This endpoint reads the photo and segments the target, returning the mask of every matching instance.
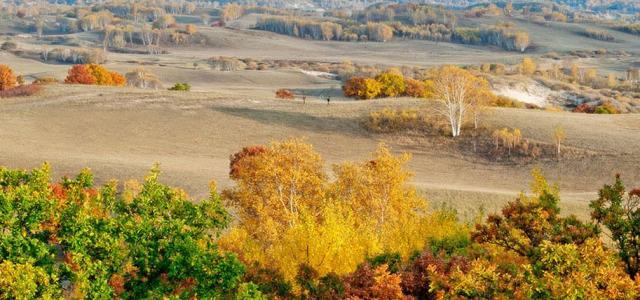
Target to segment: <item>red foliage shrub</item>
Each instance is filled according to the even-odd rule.
[[[387,265],[382,265],[376,268],[372,268],[367,262],[359,267],[355,272],[345,277],[344,284],[345,299],[406,299],[402,294],[400,275],[395,274],[390,274],[387,269]]]
[[[291,100],[295,97],[293,92],[287,89],[280,89],[276,91],[276,97],[282,99]]]
[[[0,91],[0,98],[20,97],[23,96],[30,96],[35,94],[42,90],[41,86],[37,84],[28,84],[30,85],[25,85],[16,87],[6,90]]]
[[[455,256],[447,259],[443,256],[437,256],[428,251],[424,251],[402,274],[402,279],[401,286],[405,294],[414,296],[417,298],[429,296],[429,299],[436,298],[435,293],[430,290],[431,283],[432,278],[431,273],[435,272],[447,275],[458,269],[465,271],[469,269],[470,262],[468,258],[461,256]]]
[[[240,162],[245,158],[255,156],[263,153],[267,151],[266,147],[260,145],[254,146],[245,147],[240,151],[234,154],[230,158],[230,174],[229,172],[230,177],[234,179],[238,177],[238,176],[241,171],[241,167]]]
[[[405,78],[406,91],[405,92],[407,96],[419,98],[424,96],[426,92],[425,84],[421,81],[410,78]]]
[[[572,110],[572,112],[579,113],[594,113],[594,107],[591,106],[585,103],[582,103]]]

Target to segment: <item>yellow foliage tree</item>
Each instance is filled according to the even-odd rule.
[[[235,161],[233,178],[238,186],[226,191],[224,195],[235,209],[238,219],[237,226],[221,239],[220,245],[225,249],[235,251],[247,263],[256,262],[282,272],[286,279],[293,280],[302,263],[312,267],[321,275],[330,273],[345,274],[352,272],[366,259],[387,251],[401,254],[405,259],[416,250],[423,249],[428,238],[450,234],[459,226],[454,219],[432,218],[427,212],[427,203],[408,182],[412,176],[404,167],[409,157],[405,155],[395,156],[384,145],[380,146],[371,159],[358,163],[343,163],[334,167],[336,180],[330,182],[323,171],[321,158],[311,146],[298,140],[290,140],[272,144],[262,150],[239,156]]]
[[[474,115],[474,120],[477,120],[477,114],[480,110],[480,107],[490,99],[493,95],[489,88],[489,84],[486,80],[458,67],[449,65],[440,68],[433,71],[431,75],[433,86],[433,98],[437,101],[441,102],[442,106],[439,112],[446,118],[451,128],[451,133],[454,138],[461,134],[462,125],[465,120],[467,114],[470,110]]]
[[[404,77],[399,71],[389,70],[390,71],[383,72],[376,76],[376,81],[380,83],[381,87],[381,95],[388,97],[396,97],[403,94],[405,92],[406,88]]]
[[[312,146],[296,140],[272,143],[265,152],[246,157],[237,162],[238,170],[236,178],[236,187],[225,192],[230,204],[237,209],[237,213],[242,227],[252,234],[254,238],[265,244],[269,244],[275,242],[283,231],[296,225],[302,214],[319,215],[324,197],[323,186],[326,180],[320,155],[314,151]]]
[[[524,57],[526,58],[523,58],[519,67],[520,71],[521,74],[530,75],[534,74],[537,68],[536,64],[532,58],[528,57]]]

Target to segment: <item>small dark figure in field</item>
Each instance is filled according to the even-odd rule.
[[[303,96],[302,98],[303,100],[303,104],[306,104],[306,96]]]
[[[330,97],[327,97],[327,104],[329,105],[331,100]]]

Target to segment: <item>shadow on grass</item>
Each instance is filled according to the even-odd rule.
[[[330,97],[334,100],[344,100],[344,96],[341,88],[298,88],[290,90],[295,93],[294,94],[299,97],[301,96],[314,97],[324,100],[328,97]]]
[[[232,107],[215,107],[214,110],[223,113],[233,116],[256,121],[265,124],[286,126],[295,129],[320,133],[334,133],[357,137],[365,137],[369,135],[360,125],[361,120],[354,118],[324,117],[314,116],[299,112],[280,111],[250,108]],[[259,130],[258,127],[253,130]]]

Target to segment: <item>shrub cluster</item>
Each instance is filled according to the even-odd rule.
[[[584,113],[607,114],[619,114],[620,112],[610,101],[606,101],[601,104],[597,105],[590,105],[586,103],[583,103],[575,107],[572,111],[578,113]]]
[[[604,30],[587,29],[581,33],[583,35],[590,38],[599,40],[604,41],[611,42],[615,41],[615,37],[610,33]]]
[[[65,79],[65,83],[70,84],[102,85],[113,86],[123,86],[127,83],[125,77],[119,73],[106,69],[104,66],[96,64],[76,64],[68,71],[68,75]]]
[[[634,24],[619,25],[621,26],[613,27],[616,29],[620,31],[636,35],[640,35],[640,23],[632,23]]]
[[[360,99],[371,99],[381,97],[392,97],[405,96],[426,98],[431,94],[431,90],[433,86],[432,82],[428,80],[424,81],[420,81],[412,78],[405,78],[402,73],[396,70],[390,70],[377,74],[374,78],[359,76],[353,77],[347,80],[342,88],[345,96],[350,97],[354,97]]]

